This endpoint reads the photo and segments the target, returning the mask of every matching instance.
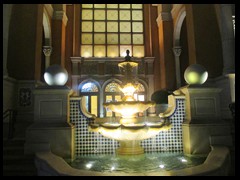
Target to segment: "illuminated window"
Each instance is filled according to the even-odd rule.
[[[124,57],[125,55],[126,48],[130,50],[132,56],[137,57],[144,57],[144,39],[143,8],[143,4],[81,4],[81,27],[80,31],[81,35],[81,57]]]
[[[86,105],[85,105],[87,110],[92,114],[96,114],[94,115],[99,116],[99,90],[95,83],[91,82],[86,82],[88,83],[84,83],[80,89],[80,95],[85,96],[86,98]]]
[[[121,101],[122,97],[122,93],[119,88],[120,86],[119,84],[115,82],[112,82],[108,84],[105,88],[105,102],[114,102]],[[112,112],[111,110],[106,108],[105,111],[105,116],[108,117],[113,117],[120,116],[120,114]]]
[[[137,86],[138,84],[138,87],[136,91],[135,90],[134,96],[135,100],[140,101],[145,101],[146,94],[145,96],[146,93],[144,85],[138,82]],[[144,116],[145,113],[145,116],[147,112],[146,111],[143,113],[141,112],[137,114],[140,116]]]
[[[145,95],[146,91],[145,93],[145,88],[143,84],[139,83],[138,84],[137,83],[138,87],[134,94],[134,98],[138,101],[145,101]]]

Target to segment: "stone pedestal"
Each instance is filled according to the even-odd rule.
[[[185,95],[186,102],[185,103],[185,119],[183,123],[183,148],[185,154],[208,154],[211,149],[210,145],[220,145],[227,146],[231,145],[232,140],[230,134],[231,132],[230,125],[222,120],[220,110],[220,99],[219,95],[221,90],[217,88],[212,88],[197,86],[189,85],[178,90],[174,92],[176,95],[183,94]],[[227,140],[219,144],[219,139],[223,139]]]
[[[117,154],[120,155],[137,155],[142,154],[144,153],[144,149],[142,148],[140,144],[142,142],[140,141],[137,140],[133,141],[120,141],[120,146],[117,150]]]
[[[69,97],[73,91],[68,88],[64,86],[51,87],[50,85],[45,87],[40,87],[35,89],[34,94],[34,123],[27,129],[26,134],[25,154],[29,154],[42,151],[51,151],[56,154],[64,158],[74,158],[74,128],[69,122]]]

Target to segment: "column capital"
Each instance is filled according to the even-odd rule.
[[[63,23],[66,27],[68,19],[65,12],[63,11],[54,11],[53,15],[53,19],[58,20],[62,20]]]
[[[43,52],[46,57],[50,57],[52,52],[52,47],[50,46],[43,46]]]
[[[164,21],[172,21],[172,17],[171,12],[160,12],[156,20],[159,27],[159,22]]]
[[[174,48],[173,46],[173,51],[175,56],[179,57],[181,54],[182,50],[181,46],[175,46]]]

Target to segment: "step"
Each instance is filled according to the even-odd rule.
[[[3,160],[11,160],[22,161],[28,159],[34,159],[34,156],[30,155],[22,155],[24,154],[20,155],[16,154],[17,155],[5,155],[3,156]]]
[[[36,170],[36,168],[34,164],[15,164],[5,165],[4,163],[3,167],[3,171],[32,171]]]
[[[6,165],[17,164],[21,164],[25,165],[26,164],[30,164],[34,165],[34,160],[33,156],[32,158],[19,157],[19,158],[8,156],[10,157],[3,157],[3,164]]]
[[[3,176],[37,176],[37,171],[3,171]]]

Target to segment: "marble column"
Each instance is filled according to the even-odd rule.
[[[181,81],[180,66],[180,60],[179,58],[181,54],[182,50],[181,46],[175,46],[174,48],[173,46],[173,51],[175,58],[175,62],[176,74],[176,78],[177,88],[180,88],[181,86]]]
[[[233,26],[232,17],[232,5],[230,4],[221,4],[220,7],[221,29],[222,42],[223,58],[223,65],[224,63],[223,71],[223,75],[234,73],[235,73],[235,42]]]
[[[50,58],[52,51],[52,47],[50,46],[43,46],[43,52],[45,56],[45,69],[47,69],[50,65]]]

